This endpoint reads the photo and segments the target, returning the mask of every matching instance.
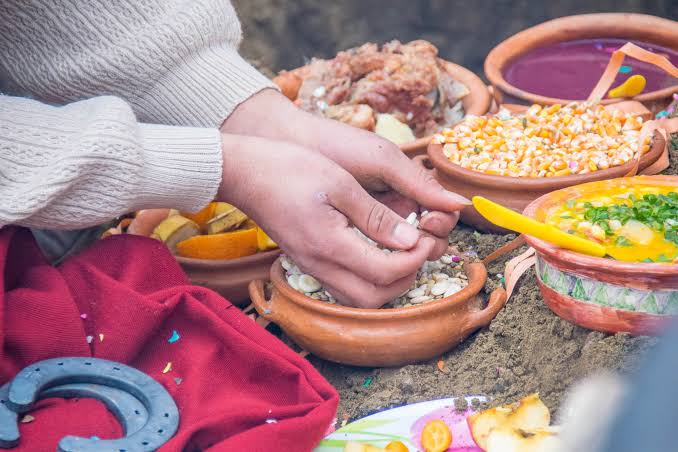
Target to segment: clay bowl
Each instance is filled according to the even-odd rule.
[[[257,279],[268,278],[271,266],[281,253],[280,249],[258,253],[250,256],[228,260],[195,259],[176,256],[177,260],[193,284],[202,286],[214,290],[235,305],[241,305],[249,300],[248,286],[250,282]]]
[[[288,285],[279,259],[273,264],[270,274],[272,285],[270,298],[267,298],[263,280],[253,281],[250,285],[250,296],[258,314],[279,325],[290,338],[304,349],[326,360],[344,364],[375,367],[398,366],[428,360],[443,353],[458,344],[476,330],[489,324],[506,302],[506,292],[500,288],[491,293],[487,307],[479,310],[481,303],[478,295],[487,280],[487,273],[483,263],[472,263],[465,266],[470,285],[452,296],[418,306],[390,309],[362,309],[328,304],[308,297]]]
[[[466,114],[477,115],[482,115],[488,112],[491,104],[492,98],[484,82],[475,74],[469,70],[463,67],[448,61],[440,59],[439,60],[449,74],[456,80],[464,84],[469,89],[470,93],[462,99],[463,108]],[[426,136],[411,142],[405,143],[399,146],[402,151],[410,157],[425,154],[427,146],[433,136]],[[291,100],[295,100],[298,90],[298,86],[294,89],[286,89],[286,87],[281,86],[283,93],[288,96]],[[305,67],[294,69],[288,72],[299,75],[301,80]],[[277,84],[280,76],[273,79]]]
[[[544,178],[522,178],[491,175],[467,169],[451,162],[443,153],[443,145],[431,143],[428,148],[428,157],[422,159],[424,164],[434,168],[434,176],[445,188],[468,198],[479,195],[520,212],[532,201],[549,192],[584,183],[622,177],[626,175],[632,170],[634,163],[630,162],[624,165],[586,174]],[[505,233],[510,232],[492,224],[483,218],[471,205],[461,212],[461,221],[479,230],[497,233]],[[654,163],[663,153],[666,143],[661,133],[655,132],[650,150],[642,157],[639,166],[639,171]]]
[[[524,91],[508,83],[503,76],[504,69],[516,58],[535,48],[571,40],[603,38],[619,38],[637,40],[674,49],[678,48],[678,26],[675,21],[647,15],[627,13],[604,13],[571,16],[560,18],[546,22],[517,33],[496,46],[487,56],[484,65],[484,71],[487,78],[492,83],[494,96],[497,103],[538,104],[547,105],[572,102],[569,100],[547,97]],[[678,92],[678,85],[644,93],[632,98],[645,104],[651,111],[656,112],[670,104],[672,93]],[[604,99],[602,103],[615,103],[618,99]]]
[[[656,335],[673,320],[678,312],[678,265],[621,262],[610,259],[592,257],[565,250],[527,235],[527,242],[536,250],[538,283],[545,302],[554,313],[568,321],[586,328],[608,333],[627,332],[636,335]],[[638,185],[669,185],[678,188],[678,176],[641,176],[589,183],[564,189],[542,196],[528,205],[523,213],[542,221],[549,209],[564,202],[598,190],[623,184]]]

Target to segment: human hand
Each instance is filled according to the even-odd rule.
[[[346,304],[366,308],[377,308],[409,289],[418,270],[433,250],[436,241],[423,235],[400,216],[368,194],[348,172],[322,155],[289,143],[277,142],[261,138],[222,134],[222,146],[224,150],[223,178],[217,198],[238,206],[270,235],[304,272],[312,274],[340,301]],[[370,238],[398,252],[386,253],[358,236],[353,229],[353,224]]]
[[[405,156],[395,144],[372,133],[335,121],[312,115],[296,107],[283,95],[273,90],[264,90],[240,105],[222,126],[224,132],[247,134],[295,143],[323,154],[353,175],[355,179],[375,197],[405,218],[412,211],[430,210],[421,220],[420,228],[434,238],[436,243],[429,257],[432,261],[443,255],[448,245],[448,235],[457,223],[459,210],[471,203],[467,199],[443,189],[428,171]]]

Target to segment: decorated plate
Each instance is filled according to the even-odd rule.
[[[450,429],[453,440],[448,452],[483,452],[476,445],[472,438],[465,418],[474,411],[471,407],[472,398],[485,402],[485,397],[479,396],[466,397],[469,407],[465,412],[456,412],[454,398],[449,398],[423,402],[399,407],[377,413],[355,421],[335,431],[322,440],[314,452],[341,452],[348,441],[366,443],[379,447],[385,447],[390,441],[401,441],[409,448],[410,452],[423,451],[419,440],[423,427],[427,422],[439,419],[444,421]]]

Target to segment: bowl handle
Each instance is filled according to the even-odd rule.
[[[275,293],[270,300],[266,298],[264,290],[264,280],[254,280],[249,283],[248,289],[251,300],[258,314],[265,319],[274,322],[277,320],[277,316],[274,311],[273,306],[274,308]]]
[[[504,306],[508,298],[507,293],[503,288],[496,288],[491,294],[489,298],[488,304],[483,310],[472,312],[470,316],[469,327],[475,329],[489,325],[489,324]]]

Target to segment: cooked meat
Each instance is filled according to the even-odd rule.
[[[306,69],[298,95],[297,103],[301,108],[352,124],[362,128],[374,128],[374,112],[391,114],[401,121],[409,125],[418,137],[436,131],[447,119],[459,117],[459,100],[468,93],[465,86],[450,77],[443,69],[437,57],[437,48],[427,41],[419,40],[404,44],[394,40],[379,48],[376,44],[368,43],[358,48],[341,52],[332,60],[314,59]]]

